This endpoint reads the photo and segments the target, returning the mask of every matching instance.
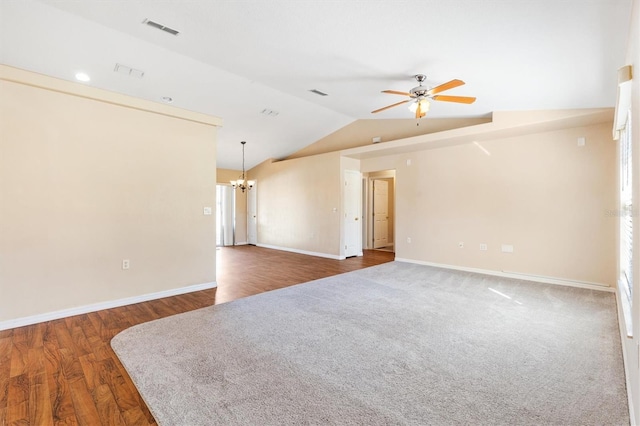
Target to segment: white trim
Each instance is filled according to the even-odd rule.
[[[621,350],[623,358],[623,364],[624,368],[628,401],[628,405],[631,425],[635,425],[635,418],[633,402],[633,390],[629,373],[631,367],[627,357],[627,344],[624,342],[632,342],[629,344],[633,345],[633,338],[628,333],[628,331],[625,325],[625,320],[623,312],[624,308],[621,305],[621,297],[627,297],[623,292],[619,292],[616,295],[616,301],[618,316],[618,320],[621,343]]]
[[[0,80],[31,86],[43,89],[107,103],[115,105],[163,115],[176,118],[219,127],[223,125],[223,119],[209,115],[171,106],[158,102],[154,102],[94,87],[93,85],[81,84],[77,82],[67,81],[37,73],[5,65],[0,63]]]
[[[235,245],[237,246],[244,245],[248,245],[248,242],[244,241],[246,242],[236,242]]]
[[[335,255],[331,254],[315,252],[284,247],[275,246],[271,245],[260,244],[256,244],[257,247],[259,247],[278,250],[308,255],[338,260],[343,260],[346,258],[343,256]]]
[[[616,292],[615,288],[604,284],[566,279],[560,278],[506,271],[499,271],[465,267],[410,259],[398,258],[396,256],[395,261],[418,264],[436,267],[477,273],[508,278],[512,278],[543,283],[568,286],[608,292]]]
[[[195,285],[135,296],[109,301],[96,303],[37,315],[13,319],[0,322],[0,330],[15,328],[77,315],[134,304],[151,300],[163,298],[187,293],[204,290],[217,287],[217,282],[209,282]]]
[[[631,301],[628,300],[628,291],[627,284],[622,282],[622,280],[618,280],[618,286],[617,291],[620,296],[616,299],[620,299],[618,302],[618,311],[622,313],[620,324],[624,324],[625,328],[625,335],[630,338],[634,337],[633,336],[633,325],[631,307]]]

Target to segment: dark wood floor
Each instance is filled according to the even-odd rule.
[[[393,253],[378,251],[365,251],[365,256],[339,261],[248,246],[221,248],[217,253],[217,278],[218,288],[90,313],[8,330],[0,331],[0,425],[142,425],[157,424],[109,344],[113,336],[131,326],[163,317],[233,300],[262,292],[392,261],[394,257]]]

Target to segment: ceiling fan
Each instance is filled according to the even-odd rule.
[[[404,100],[373,111],[371,113],[377,113],[405,103],[410,103],[409,108],[415,114],[416,120],[425,116],[430,106],[429,100],[462,103],[469,104],[473,103],[476,99],[475,97],[460,96],[438,95],[438,93],[458,87],[465,84],[462,80],[455,79],[430,89],[422,84],[426,79],[426,75],[419,74],[414,76],[420,85],[413,88],[408,92],[404,92],[392,90],[384,90],[382,93],[401,95],[410,97],[410,99]]]

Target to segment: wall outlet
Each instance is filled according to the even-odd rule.
[[[122,262],[122,269],[124,270],[128,270],[130,267],[130,260],[128,259],[123,259]]]
[[[488,248],[487,244],[481,243],[480,246],[480,250],[483,251],[487,251],[488,249]]]
[[[203,214],[206,215],[212,215],[212,207],[204,207],[203,210]]]
[[[407,243],[411,243],[411,237],[407,237]]]
[[[459,248],[464,248],[464,242],[459,242],[458,245]]]

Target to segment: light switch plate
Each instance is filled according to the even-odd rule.
[[[204,207],[203,210],[203,214],[206,215],[212,215],[212,207]]]

